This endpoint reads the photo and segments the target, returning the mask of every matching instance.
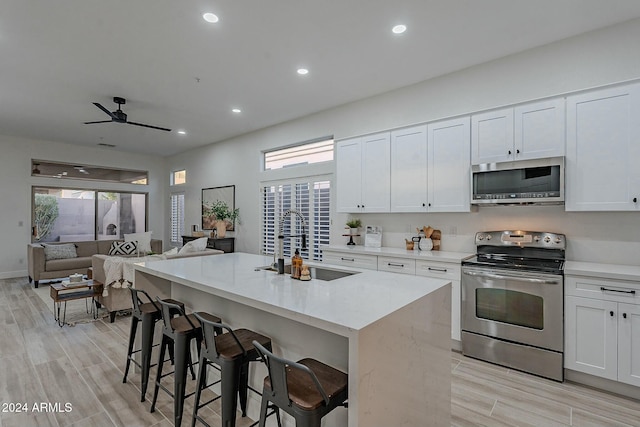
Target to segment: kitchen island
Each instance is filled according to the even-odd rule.
[[[349,373],[349,410],[337,409],[327,416],[326,425],[370,427],[400,425],[450,426],[450,330],[451,290],[449,281],[384,272],[348,269],[356,274],[329,281],[315,279],[304,282],[255,267],[268,265],[274,260],[270,257],[241,253],[233,253],[210,257],[195,257],[152,262],[136,265],[135,287],[146,290],[153,296],[170,297],[184,302],[189,310],[205,311],[216,314],[233,327],[245,327],[271,337],[275,353],[291,359],[312,357]],[[259,364],[250,374],[250,383],[260,390],[267,369]],[[249,415],[256,420],[260,402],[250,394]]]

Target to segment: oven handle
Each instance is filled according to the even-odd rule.
[[[560,282],[555,279],[542,279],[522,277],[519,276],[505,275],[483,272],[471,271],[463,270],[463,274],[474,276],[490,278],[495,279],[502,279],[519,281],[531,283],[544,284],[557,284]]]

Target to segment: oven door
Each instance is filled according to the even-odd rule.
[[[462,267],[462,330],[487,336],[562,352],[563,348],[563,275],[545,274],[475,267]]]

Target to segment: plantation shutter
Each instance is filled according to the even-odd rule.
[[[179,245],[183,242],[181,237],[184,233],[184,193],[176,193],[171,195],[171,245]]]

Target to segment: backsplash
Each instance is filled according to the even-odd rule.
[[[567,260],[617,264],[640,265],[640,215],[636,212],[564,212],[564,206],[506,206],[481,208],[477,212],[465,213],[398,214],[338,214],[333,222],[331,244],[346,244],[345,238],[341,236],[344,222],[349,218],[360,218],[364,225],[377,225],[383,228],[382,245],[388,247],[405,248],[405,240],[417,234],[415,228],[429,225],[442,231],[441,251],[475,252],[474,238],[477,231],[512,230],[548,231],[565,234],[567,238]],[[356,244],[363,244],[364,240],[361,236]]]

